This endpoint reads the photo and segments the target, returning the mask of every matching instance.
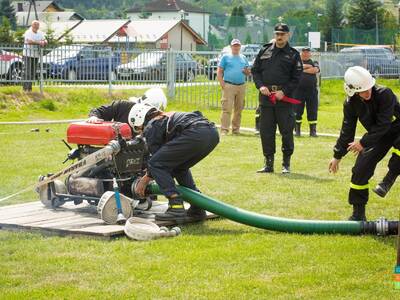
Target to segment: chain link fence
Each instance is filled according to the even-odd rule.
[[[115,89],[143,89],[156,86],[165,88],[169,97],[179,102],[201,106],[220,107],[221,91],[216,77],[218,63],[223,53],[215,51],[208,52],[204,51],[193,52],[155,49],[136,49],[132,50],[116,49],[103,45],[64,45],[56,48],[33,48],[27,49],[22,46],[0,46],[0,66],[1,76],[0,85],[21,85],[25,88],[31,85],[38,86],[41,92],[47,87],[86,87],[107,88],[111,94]],[[367,68],[377,77],[399,78],[400,72],[400,62],[392,51],[388,48],[366,47],[342,49],[339,53],[319,52],[313,52],[313,59],[320,62],[321,79],[342,78],[346,69],[351,66],[360,65]],[[246,109],[255,109],[258,105],[258,93],[252,81],[252,76],[247,76]],[[251,66],[257,52],[246,54]]]

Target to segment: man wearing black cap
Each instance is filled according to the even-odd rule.
[[[296,117],[295,136],[301,136],[301,128],[302,118],[304,111],[305,105],[307,110],[307,119],[309,124],[311,137],[317,137],[317,123],[318,101],[317,79],[317,75],[320,71],[318,62],[311,59],[311,47],[304,47],[301,52],[301,58],[303,65],[303,72],[301,76],[299,84],[294,94],[294,98],[301,100],[301,104],[296,106]]]
[[[262,143],[263,153],[265,157],[265,166],[257,172],[262,173],[272,173],[274,169],[275,139],[277,124],[282,137],[282,149],[283,155],[282,174],[290,173],[290,159],[294,149],[293,132],[295,120],[295,114],[292,103],[288,100],[292,95],[298,84],[303,70],[302,64],[299,53],[293,48],[289,46],[289,28],[286,24],[280,23],[275,26],[275,42],[266,44],[262,48],[256,58],[252,70],[253,77],[256,87],[259,91],[260,115],[260,134]]]

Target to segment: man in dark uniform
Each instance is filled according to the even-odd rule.
[[[153,178],[159,186],[161,191],[169,199],[169,205],[167,211],[163,214],[156,214],[156,220],[174,220],[179,222],[187,217],[199,219],[204,219],[206,215],[205,211],[193,205],[186,212],[183,205],[183,200],[176,187],[174,177],[180,185],[198,191],[192,176],[190,169],[209,154],[219,143],[219,136],[216,127],[205,118],[204,118],[200,112],[186,113],[180,112],[171,112],[165,113],[147,104],[139,104],[135,105],[130,116],[130,123],[132,127],[143,131],[151,156],[148,162],[147,172],[138,183],[135,190],[138,195],[144,196],[145,188]]]
[[[340,135],[334,148],[334,157],[329,164],[329,171],[335,173],[338,171],[341,158],[345,156],[348,151],[358,154],[355,164],[352,170],[352,175],[348,199],[349,203],[353,205],[353,213],[349,220],[366,220],[365,211],[365,207],[368,201],[369,193],[369,186],[368,181],[373,176],[377,163],[379,163],[393,146],[394,150],[388,165],[391,176],[394,181],[400,173],[400,105],[397,98],[389,88],[375,86],[375,80],[367,70],[359,66],[355,66],[348,69],[345,74],[345,88],[348,98],[345,100],[343,109],[344,117],[341,130]],[[354,141],[356,127],[358,120],[368,132],[362,136],[361,141]]]
[[[296,106],[296,117],[295,136],[301,136],[301,128],[302,118],[304,111],[305,105],[307,110],[307,119],[309,124],[311,137],[317,137],[317,123],[318,101],[317,79],[317,75],[320,71],[318,62],[311,59],[311,47],[304,47],[301,52],[301,57],[303,65],[303,72],[301,76],[299,84],[294,94],[294,98],[301,100],[301,104]]]
[[[260,115],[260,133],[265,161],[265,166],[257,172],[264,173],[270,173],[274,171],[275,138],[277,124],[282,137],[282,150],[283,154],[282,173],[290,173],[290,159],[294,149],[293,132],[295,120],[295,115],[292,103],[285,102],[285,97],[291,97],[298,84],[303,69],[299,53],[288,44],[289,36],[289,27],[285,24],[280,23],[275,26],[275,42],[266,44],[262,48],[256,58],[252,70],[253,77],[256,87],[259,91]],[[270,101],[275,98],[277,101]]]

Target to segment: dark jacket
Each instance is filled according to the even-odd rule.
[[[169,117],[165,116],[164,118],[158,119],[152,119],[146,126],[144,130],[143,136],[145,137],[149,151],[152,155],[161,148],[161,146],[180,134],[183,130],[191,125],[201,123],[210,123],[206,118],[204,118],[200,112],[193,112],[189,113],[181,112],[175,112]]]
[[[300,77],[302,74],[303,69],[300,55],[297,50],[291,47],[287,44],[284,48],[277,48],[274,43],[270,43],[264,45],[255,59],[252,69],[253,78],[257,89],[263,86],[270,86],[274,85],[281,86],[285,95],[291,97],[299,82]],[[269,102],[267,97],[260,94],[260,105],[274,105]],[[287,104],[286,103],[278,102],[277,105]]]
[[[89,116],[95,116],[106,121],[112,121],[124,123],[129,123],[128,121],[129,113],[131,109],[135,104],[133,101],[116,100],[109,105],[105,105],[95,108],[90,111]]]
[[[298,87],[296,88],[299,89],[304,90],[304,89],[308,90],[312,90],[317,88],[317,79],[318,73],[316,74],[312,74],[306,73],[303,71],[300,78]],[[319,69],[319,63],[310,59],[306,61],[302,61],[303,64],[313,65],[311,66],[316,67]]]
[[[340,159],[347,154],[348,144],[354,141],[357,123],[358,119],[367,132],[360,140],[361,145],[365,148],[370,148],[379,143],[380,139],[391,132],[400,130],[400,105],[392,90],[388,88],[376,86],[372,88],[372,95],[370,100],[365,101],[357,95],[347,99],[344,103],[343,108],[343,112],[344,116],[340,135],[334,148],[334,157]]]

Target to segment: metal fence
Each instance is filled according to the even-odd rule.
[[[144,89],[155,86],[165,87],[169,97],[176,101],[201,106],[220,107],[221,90],[216,79],[217,67],[221,52],[193,52],[153,49],[136,49],[127,51],[122,49],[113,49],[107,46],[95,45],[66,45],[55,48],[33,48],[24,50],[23,46],[0,46],[0,65],[1,77],[0,84],[10,84],[25,85],[30,83],[39,87],[40,91],[49,86],[78,87],[89,87],[93,86],[108,88],[110,92],[117,89]],[[342,78],[346,69],[351,66],[356,65],[364,66],[376,76],[398,78],[400,73],[400,63],[390,49],[371,47],[365,50],[360,48],[345,49],[338,53],[314,53],[312,58],[320,62],[321,79]],[[258,106],[258,93],[252,81],[252,76],[247,76],[246,108],[253,109]],[[254,60],[254,54],[247,57],[251,66]]]

